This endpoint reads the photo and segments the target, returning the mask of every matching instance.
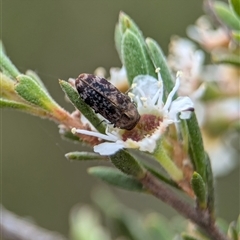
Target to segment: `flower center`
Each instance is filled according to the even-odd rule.
[[[122,140],[125,141],[130,138],[131,139],[135,141],[139,141],[143,139],[147,135],[151,135],[160,124],[160,123],[162,120],[163,119],[159,116],[148,114],[143,114],[140,119],[138,123],[135,128],[129,131],[125,131],[122,136]]]

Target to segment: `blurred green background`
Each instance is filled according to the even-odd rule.
[[[198,17],[203,14],[202,1],[183,0],[135,1],[122,0],[118,1],[101,0],[97,1],[69,0],[50,0],[46,1],[32,0],[1,0],[1,36],[7,52],[11,59],[22,72],[28,69],[34,70],[39,74],[49,91],[59,104],[72,111],[73,107],[65,102],[63,93],[58,84],[58,78],[66,80],[70,77],[77,77],[80,73],[87,72],[92,73],[97,67],[102,66],[109,70],[110,66],[121,67],[117,53],[114,46],[114,28],[118,18],[119,11],[124,11],[134,19],[145,35],[153,38],[158,41],[166,54],[170,37],[175,34],[185,37],[185,29],[189,24],[193,24]],[[70,162],[65,159],[64,154],[68,152],[83,149],[79,146],[61,139],[59,135],[57,126],[52,122],[11,110],[1,110],[1,163],[2,171],[1,198],[5,207],[19,215],[32,217],[36,223],[46,228],[68,235],[68,218],[71,207],[78,203],[91,203],[90,195],[94,188],[100,188],[107,185],[86,174],[86,169],[94,164],[90,163]],[[234,190],[239,183],[239,168],[227,176],[216,181],[218,215],[229,221],[236,219],[239,212],[239,192]],[[175,215],[174,211],[152,197],[115,189],[111,189],[122,202],[133,208],[141,211],[152,210],[171,216]]]

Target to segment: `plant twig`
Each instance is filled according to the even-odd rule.
[[[144,178],[140,179],[140,182],[156,197],[162,201],[166,203],[172,207],[178,212],[185,217],[189,219],[203,229],[211,239],[216,240],[226,240],[228,239],[217,227],[210,216],[208,212],[209,211],[204,211],[204,212],[194,208],[185,202],[180,199],[175,193],[168,188],[163,185],[158,179],[149,172],[147,172]]]
[[[0,224],[0,236],[7,239],[12,240],[43,240],[41,239],[48,240],[67,240],[66,238],[58,233],[49,231],[49,230],[44,229],[28,221],[23,219],[7,210],[1,205],[0,206],[0,217],[1,215]]]

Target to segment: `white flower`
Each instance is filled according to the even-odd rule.
[[[178,75],[175,85],[173,89],[169,94],[165,104],[163,102],[163,82],[159,73],[159,82],[153,77],[146,75],[140,75],[134,78],[133,83],[133,89],[132,94],[133,98],[137,104],[139,114],[141,115],[154,113],[158,116],[163,117],[165,121],[167,121],[170,123],[177,122],[177,114],[180,113],[180,119],[186,119],[190,117],[190,113],[193,109],[193,104],[189,97],[179,97],[173,101],[173,97],[177,91],[180,84],[180,79]]]
[[[199,78],[200,78],[204,61],[204,54],[202,50],[197,50],[195,44],[189,40],[174,36],[171,40],[169,48],[169,52],[168,61],[170,68],[176,73],[180,68],[182,73],[181,86],[178,91],[179,95],[192,95],[196,90],[199,86]]]
[[[110,68],[110,77],[109,81],[121,91],[124,92],[126,92],[129,87],[128,79],[127,78],[127,74],[126,70],[124,66],[121,67],[123,68]]]
[[[159,80],[156,79],[148,75],[140,75],[135,78],[132,85],[132,92],[128,95],[136,102],[138,111],[141,116],[139,123],[137,124],[135,128],[129,131],[112,127],[111,124],[107,126],[106,134],[102,134],[97,132],[78,129],[72,129],[73,133],[86,134],[100,138],[107,141],[94,146],[94,151],[102,155],[111,155],[115,153],[119,150],[125,148],[139,149],[140,151],[144,151],[152,153],[155,149],[157,144],[157,140],[163,135],[170,124],[178,122],[178,115],[180,112],[180,119],[188,119],[192,110],[193,112],[193,104],[190,98],[186,97],[179,97],[173,101],[173,98],[179,87],[180,83],[179,75],[177,78],[173,89],[168,95],[165,105],[163,101],[163,85],[160,74],[158,72]]]
[[[123,65],[122,68],[112,67],[109,72],[111,77],[107,78],[115,87],[117,87],[120,91],[125,92],[129,89],[129,85],[127,77],[127,73],[125,68]],[[107,73],[105,69],[102,67],[98,67],[94,72],[94,74],[100,77],[106,78]]]
[[[179,96],[184,96],[188,95],[192,99],[194,103],[196,116],[200,125],[205,121],[205,110],[203,104],[199,100],[205,92],[206,88],[205,84],[201,82],[203,70],[204,66],[203,67],[204,59],[204,53],[200,50],[196,49],[196,45],[191,41],[187,39],[181,38],[176,36],[171,39],[169,48],[169,52],[168,61],[169,65],[174,72],[178,71],[180,68],[182,73],[181,81],[181,85],[178,91]]]
[[[110,81],[114,84],[119,84],[121,81],[121,83],[123,82],[127,82],[127,75],[125,67],[123,66],[121,69],[117,68],[110,68]]]
[[[214,28],[207,17],[205,16],[201,16],[197,21],[195,25],[192,25],[187,28],[187,33],[190,38],[199,43],[207,50],[211,50],[218,47],[225,47],[229,44],[230,38],[228,31],[222,27]]]

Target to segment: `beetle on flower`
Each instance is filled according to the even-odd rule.
[[[168,126],[179,121],[178,114],[180,119],[186,119],[190,118],[191,113],[194,109],[193,103],[189,97],[179,97],[173,100],[174,96],[178,89],[180,84],[180,73],[177,74],[175,85],[171,92],[169,94],[165,103],[163,101],[163,82],[160,73],[160,69],[157,69],[158,79],[148,75],[140,75],[135,77],[131,88],[132,90],[128,94],[131,99],[136,103],[138,111],[141,117],[137,125],[130,131],[113,127],[113,126],[107,124],[106,134],[101,134],[99,132],[73,128],[72,131],[75,134],[84,134],[97,137],[106,141],[95,146],[93,151],[102,155],[111,155],[115,153],[119,150],[125,148],[139,149],[141,151],[153,153],[157,145],[157,142],[166,131]]]

